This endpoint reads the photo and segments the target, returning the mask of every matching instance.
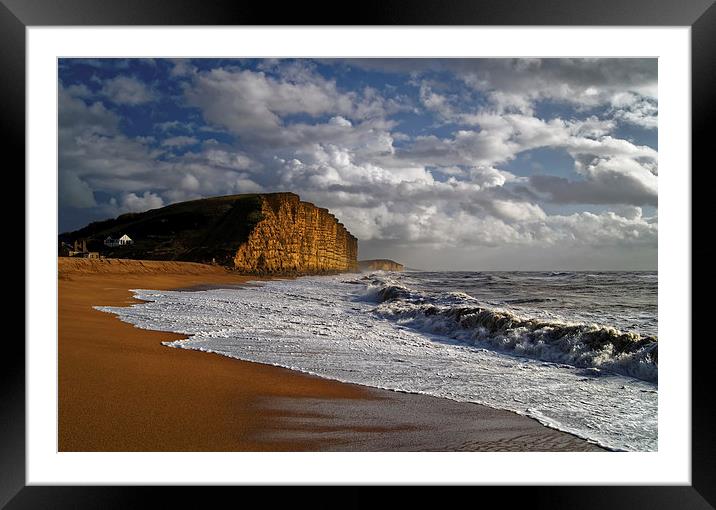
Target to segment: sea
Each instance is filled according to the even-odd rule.
[[[420,393],[512,411],[615,451],[656,451],[658,447],[658,389],[657,272],[385,272],[315,276],[256,282],[241,286],[178,291],[132,290],[141,303],[126,307],[96,307],[140,328],[186,334],[187,339],[164,343],[171,347],[211,352],[239,359],[279,366],[335,380],[403,392]]]

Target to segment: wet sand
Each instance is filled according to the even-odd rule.
[[[105,312],[94,310],[92,306],[121,306],[136,303],[130,288],[158,289],[201,288],[242,284],[249,279],[218,267],[191,263],[59,258],[58,265],[58,333],[59,407],[58,442],[60,451],[601,451],[598,447],[576,437],[542,426],[537,421],[506,411],[422,395],[407,394],[336,382],[276,367],[231,359],[215,354],[165,347],[160,342],[179,339],[182,335],[138,329]]]

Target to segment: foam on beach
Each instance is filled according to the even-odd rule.
[[[473,318],[470,327],[459,319],[484,313],[474,304],[470,312],[456,313],[454,306],[473,298],[463,292],[441,293],[442,302],[428,302],[407,285],[386,286],[351,274],[264,282],[240,288],[207,290],[195,292],[134,290],[135,296],[146,302],[127,307],[97,307],[141,328],[168,331],[190,335],[186,340],[166,343],[172,347],[212,352],[240,359],[284,367],[335,380],[400,391],[425,394],[509,410],[535,418],[547,426],[569,432],[615,450],[651,451],[657,449],[657,410],[658,388],[648,375],[619,370],[618,364],[605,362],[609,355],[604,348],[604,360],[590,354],[581,358],[590,362],[581,364],[574,357],[551,357],[562,350],[550,345],[541,353],[516,346],[527,341],[516,341],[511,349],[489,343],[489,331],[506,331],[496,323],[529,330],[522,317],[501,321]],[[650,363],[649,341],[638,338],[639,347],[625,354],[641,352],[646,363]],[[581,329],[572,340],[575,345],[589,331]],[[531,343],[538,345],[537,329],[533,329]],[[482,327],[481,340],[474,335]]]
[[[656,337],[617,329],[613,326],[525,316],[506,309],[486,306],[464,292],[446,292],[434,297],[394,281],[389,275],[364,277],[368,287],[367,296],[377,302],[376,314],[423,332],[442,335],[474,345],[541,360],[618,373],[656,383],[658,379],[658,342]],[[513,304],[543,303],[555,299],[543,298],[509,300]]]

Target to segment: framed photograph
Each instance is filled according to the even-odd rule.
[[[188,2],[1,1],[4,131],[26,173],[26,346],[10,345],[3,396],[0,503],[9,507],[122,505],[137,498],[134,485],[429,485],[538,486],[516,494],[528,504],[579,507],[713,508],[716,497],[707,347],[692,336],[692,230],[702,216],[692,212],[693,167],[706,157],[705,125],[713,110],[716,9],[711,1],[667,2],[468,2],[365,5],[349,23],[320,22],[306,13]]]

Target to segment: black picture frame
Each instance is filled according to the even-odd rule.
[[[713,168],[707,128],[713,124],[716,83],[716,7],[713,0],[602,0],[598,2],[579,0],[497,0],[419,1],[377,0],[363,1],[348,13],[336,16],[340,9],[321,5],[252,3],[248,4],[225,0],[135,0],[113,1],[81,0],[0,0],[0,100],[2,104],[0,128],[7,154],[14,154],[14,169],[25,168],[25,29],[30,26],[141,25],[433,25],[690,26],[692,42],[692,168],[703,166],[705,172]],[[675,508],[704,509],[716,507],[716,459],[715,424],[712,412],[713,392],[709,338],[697,338],[692,343],[692,484],[688,486],[649,486],[509,487],[509,503],[552,508]],[[36,508],[132,507],[148,501],[153,488],[25,486],[25,357],[23,344],[6,338],[3,347],[0,395],[0,506],[11,509]],[[695,174],[692,170],[692,233],[698,233],[702,216],[693,213],[696,204],[709,204],[709,200],[698,200],[705,187],[693,185]],[[371,498],[356,487],[343,496],[344,505],[359,507],[371,505]],[[190,502],[183,488],[162,489],[162,497],[181,497],[185,505]],[[693,299],[692,317],[704,316],[706,303]],[[481,496],[493,491],[503,498],[507,496],[505,488],[483,487]],[[322,19],[318,12],[334,12],[332,19]],[[692,246],[692,257],[705,252]],[[304,497],[293,494],[292,501],[300,503]],[[26,189],[22,178],[15,189]],[[25,239],[24,230],[13,237]],[[32,269],[26,266],[25,279]]]

